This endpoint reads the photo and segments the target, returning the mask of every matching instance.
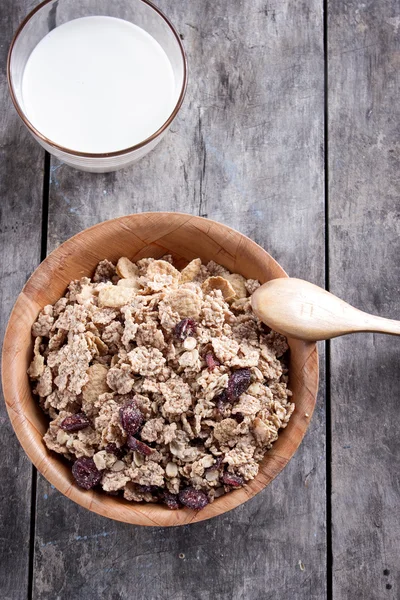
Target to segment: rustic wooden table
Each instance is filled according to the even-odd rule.
[[[104,175],[82,174],[46,156],[21,124],[8,97],[5,72],[7,50],[15,28],[36,2],[29,0],[2,0],[0,6],[1,106],[0,131],[1,262],[0,267],[1,328],[3,332],[11,308],[24,282],[45,255],[81,229],[112,217],[145,210],[175,210],[206,216],[233,226],[265,247],[291,275],[314,281],[369,312],[400,318],[399,291],[400,211],[399,75],[400,61],[400,3],[395,0],[251,0],[157,1],[177,26],[188,52],[190,79],[185,105],[164,142],[130,170]],[[356,335],[320,345],[321,383],[316,413],[303,444],[284,472],[262,493],[239,509],[214,520],[174,530],[134,527],[102,519],[67,500],[36,473],[20,448],[1,404],[0,599],[165,600],[299,600],[398,599],[400,595],[400,544],[399,339],[377,335]]]

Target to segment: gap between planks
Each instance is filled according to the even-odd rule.
[[[333,576],[332,531],[332,430],[331,407],[331,349],[330,340],[326,340],[325,345],[325,417],[326,429],[325,433],[326,441],[326,554],[326,588],[328,600],[333,600]],[[329,109],[328,86],[329,82],[328,47],[328,0],[323,0],[323,44],[324,66],[324,197],[325,219],[325,289],[330,291],[329,252],[329,124],[328,113]]]
[[[28,579],[28,589],[27,594],[28,600],[32,600],[33,596],[34,568],[35,547],[36,529],[36,516],[37,494],[37,479],[38,477],[37,470],[32,463],[31,505],[29,548]],[[50,176],[50,154],[45,150],[44,157],[43,188],[42,201],[41,245],[41,249],[40,260],[43,261],[47,255],[48,216],[49,212],[49,198]]]

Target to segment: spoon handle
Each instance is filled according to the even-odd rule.
[[[362,332],[369,332],[384,333],[394,335],[400,335],[400,321],[384,318],[377,316],[371,315],[367,313],[362,313],[365,318],[364,323],[360,323],[357,331]]]

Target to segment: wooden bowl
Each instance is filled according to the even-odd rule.
[[[199,512],[186,508],[173,511],[159,504],[133,503],[107,495],[100,491],[84,491],[74,483],[70,466],[54,453],[48,451],[42,439],[49,423],[32,394],[27,374],[32,354],[31,327],[40,311],[45,305],[54,303],[64,294],[69,281],[85,276],[91,276],[98,262],[105,258],[115,262],[122,255],[135,260],[148,256],[158,258],[167,253],[171,254],[180,268],[193,258],[199,257],[204,261],[214,260],[234,272],[265,282],[274,278],[287,277],[286,273],[268,253],[254,242],[233,229],[213,221],[185,214],[160,212],[135,214],[103,222],[72,237],[49,255],[34,272],[19,295],[9,320],[3,346],[2,375],[4,394],[9,416],[19,441],[32,462],[45,478],[67,497],[94,512],[113,519],[133,524],[152,526],[176,526],[204,520],[219,515],[240,505],[266,487],[285,466],[298,448],[308,426],[315,404],[318,382],[318,358],[316,344],[289,339],[290,351],[289,377],[296,408],[286,429],[282,430],[277,441],[264,458],[257,477],[244,487],[219,498]]]

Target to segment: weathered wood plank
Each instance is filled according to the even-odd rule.
[[[22,19],[35,2],[23,0],[16,2],[12,0],[4,0],[0,5],[1,40],[0,47],[0,104],[1,108],[0,131],[0,278],[0,336],[2,340],[11,308],[25,281],[40,261],[41,212],[44,153],[37,145],[19,120],[8,95],[6,75],[6,61],[8,48],[15,30]],[[1,565],[0,570],[0,583],[1,597],[5,600],[23,600],[27,597],[28,579],[32,467],[15,437],[2,399],[0,406],[0,454],[1,458],[0,475],[1,484],[0,505],[0,521],[1,525],[0,546]]]
[[[236,0],[228,5],[222,0],[174,4],[165,0],[159,4],[169,14],[184,37],[189,56],[190,80],[186,103],[171,132],[153,153],[126,172],[103,176],[78,173],[55,161],[51,168],[49,250],[80,229],[107,218],[135,211],[169,209],[206,215],[236,227],[266,247],[292,273],[324,284],[323,124],[323,90],[322,1],[313,0],[306,6],[299,1],[268,2],[257,0],[250,4]],[[174,530],[135,528],[104,520],[68,502],[40,478],[39,482],[36,555],[35,598],[39,600],[68,597],[125,599],[134,594],[138,600],[194,599],[209,600],[272,600],[280,593],[296,600],[323,600],[326,596],[325,577],[326,555],[325,506],[325,424],[322,389],[319,405],[305,442],[285,472],[263,493],[235,511],[212,521]]]
[[[399,110],[400,21],[399,4],[395,1],[361,3],[352,0],[329,3],[329,116],[330,279],[332,291],[365,310],[389,317],[400,318],[399,291],[400,268],[398,258],[400,247],[400,219],[398,205],[400,190],[399,161]],[[332,383],[332,440],[333,591],[335,600],[352,598],[373,600],[398,598],[400,591],[400,491],[399,487],[400,447],[398,432],[400,372],[398,368],[399,342],[397,338],[370,334],[332,341],[331,363]]]

